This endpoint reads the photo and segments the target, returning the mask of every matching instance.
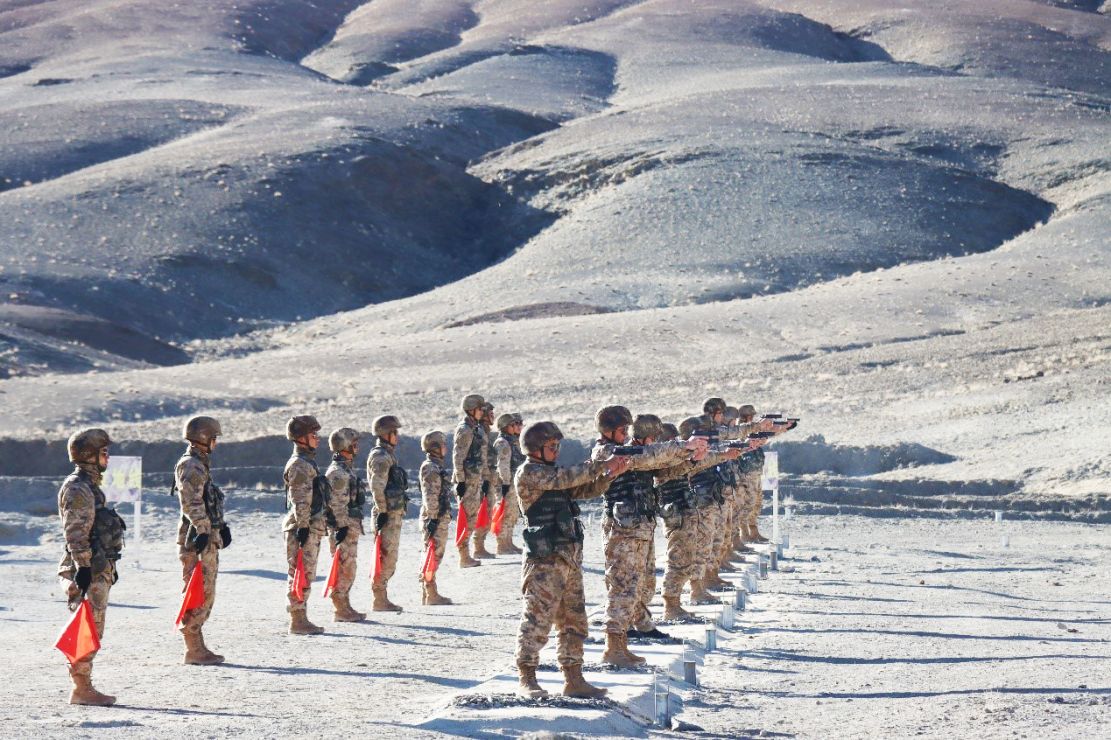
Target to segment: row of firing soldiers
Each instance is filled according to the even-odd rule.
[[[687,418],[677,427],[647,413],[634,417],[625,406],[605,406],[595,414],[599,436],[588,462],[568,468],[556,467],[562,433],[552,421],[538,422],[524,429],[520,414],[493,415],[493,406],[475,393],[462,400],[463,417],[453,435],[453,470],[446,469],[446,434],[434,430],[420,440],[426,456],[419,473],[422,501],[420,520],[424,549],[435,552],[432,569],[426,560],[420,571],[424,605],[452,604],[436,588],[435,571],[442,558],[450,530],[453,493],[463,517],[456,539],[461,569],[480,565],[478,558],[496,557],[484,548],[489,526],[479,511],[504,501],[504,519],[498,519],[497,554],[520,554],[511,537],[518,513],[525,517],[522,587],[524,601],[516,654],[522,696],[546,696],[535,679],[540,653],[554,624],[559,634],[558,660],[565,675],[564,695],[590,697],[605,693],[582,680],[581,665],[587,626],[582,581],[583,530],[578,500],[603,496],[607,603],[605,662],[626,669],[646,662],[628,650],[628,639],[671,640],[654,624],[648,605],[655,592],[654,530],[659,516],[666,527],[667,559],[663,588],[664,620],[689,622],[694,616],[679,605],[684,585],[690,584],[692,604],[720,603],[708,589],[725,585],[719,576],[733,553],[748,550],[746,542],[766,542],[755,525],[762,503],[759,478],[766,439],[794,427],[798,421],[755,417],[753,406],[729,407],[720,397],[705,400],[702,415]],[[290,418],[285,433],[295,448],[284,469],[288,513],[283,523],[289,569],[290,634],[320,634],[324,630],[308,620],[306,610],[322,538],[327,537],[339,569],[332,595],[335,621],[358,622],[366,618],[350,605],[367,488],[352,467],[359,446],[359,432],[345,426],[328,435],[333,460],[323,475],[315,462],[321,426],[312,415]],[[123,547],[124,522],[107,503],[99,484],[108,465],[110,438],[103,429],[86,429],[70,436],[67,453],[77,469],[63,482],[57,499],[66,548],[58,572],[66,583],[71,611],[88,598],[98,633],[102,635],[109,590],[118,579],[117,563]],[[177,543],[186,583],[200,562],[203,581],[203,603],[182,613],[185,664],[216,665],[225,659],[207,648],[201,631],[212,610],[221,551],[233,542],[221,490],[212,482],[210,457],[223,430],[213,417],[195,416],[186,422],[182,435],[189,445],[174,469],[174,489],[182,509]],[[409,479],[395,456],[402,423],[394,416],[381,416],[373,421],[375,444],[366,462],[373,507],[371,517],[382,559],[372,583],[375,611],[402,611],[387,598],[387,586],[395,570]],[[90,682],[94,652],[71,664],[72,704],[112,705],[116,698],[97,691]],[[301,563],[306,583],[295,589]]]

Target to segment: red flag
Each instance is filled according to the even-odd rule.
[[[375,535],[374,553],[374,557],[371,574],[371,579],[375,584],[379,581],[383,566],[383,561],[381,545],[381,533]]]
[[[100,648],[100,642],[97,629],[93,617],[90,602],[85,597],[66,627],[60,634],[55,646],[63,653],[71,665],[79,661]]]
[[[435,579],[435,575],[438,568],[438,562],[435,553],[435,544],[434,540],[430,539],[422,567],[421,575],[424,581],[430,583]]]
[[[195,565],[186,587],[180,611],[175,622],[175,627],[181,627],[186,612],[202,606],[205,600],[202,563],[198,561]]]
[[[495,510],[493,517],[493,531],[496,536],[501,534],[505,514],[506,502],[506,498],[502,498]]]
[[[304,589],[309,587],[309,585],[305,570],[303,552],[303,548],[299,548],[297,555],[292,584],[290,586],[290,594],[298,601],[302,602],[305,600],[304,593]]]
[[[490,519],[487,499],[483,497],[476,517],[475,528],[478,529],[484,529],[490,527]]]
[[[334,589],[338,582],[340,566],[340,548],[337,546],[333,556],[332,562],[327,582],[323,592],[326,599]]]
[[[466,539],[467,523],[467,519],[465,509],[460,505],[458,512],[457,528],[455,542],[456,540],[456,546],[462,546]]]

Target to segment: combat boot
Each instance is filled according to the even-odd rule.
[[[514,545],[511,539],[507,537],[503,539],[499,538],[497,544],[496,554],[501,555],[506,555],[521,554],[522,550]]]
[[[402,612],[402,607],[389,601],[385,586],[375,586],[373,589],[374,602],[373,600],[372,611]]]
[[[721,561],[718,568],[719,573],[724,572],[729,573],[736,572],[737,569],[733,566],[731,560],[727,554]]]
[[[465,544],[458,548],[460,559],[460,568],[467,568],[480,566],[481,562],[471,557],[468,546]]]
[[[70,673],[74,686],[70,696],[69,703],[75,705],[98,706],[112,706],[116,701],[116,697],[101,693],[92,686],[90,675],[76,673],[71,669]]]
[[[682,640],[662,631],[657,627],[653,626],[652,630],[644,631],[639,631],[636,635],[641,638],[665,641],[675,644],[681,644]]]
[[[331,596],[334,607],[334,622],[361,622],[365,620],[367,614],[356,611],[350,606],[348,594],[333,593]]]
[[[750,530],[752,537],[751,541],[758,544],[765,544],[770,541],[759,532],[757,523],[753,523],[750,527]]]
[[[183,663],[187,665],[215,665],[223,662],[223,657],[209,651],[205,646],[200,632],[183,631],[182,634],[185,645],[185,651],[183,659]]]
[[[665,606],[663,618],[670,621],[694,621],[695,615],[683,609],[680,604],[680,598],[664,596],[663,599]]]
[[[518,696],[525,698],[535,699],[548,697],[549,693],[539,685],[536,676],[536,667],[525,665],[518,663],[519,679],[519,685],[517,691]]]
[[[596,687],[586,682],[582,674],[582,665],[572,665],[562,666],[565,682],[562,693],[564,697],[595,699],[602,698],[607,694],[607,689]]]
[[[449,598],[443,596],[439,594],[435,580],[424,584],[423,591],[423,605],[430,605],[434,606],[441,605],[452,605],[453,601]]]
[[[307,612],[303,610],[290,611],[290,621],[289,634],[296,635],[309,635],[324,634],[324,629],[310,622],[307,617]]]
[[[606,648],[601,661],[619,668],[633,668],[647,663],[645,659],[630,652],[627,646],[627,637],[626,633],[606,632]]]
[[[708,605],[721,604],[721,601],[707,590],[702,579],[691,579],[691,597],[690,601],[692,605]]]
[[[704,582],[706,587],[721,590],[728,590],[732,588],[731,584],[721,579],[719,575],[714,574],[706,578]]]
[[[485,537],[475,539],[474,550],[474,557],[480,559],[492,559],[496,557],[494,554],[485,549]]]

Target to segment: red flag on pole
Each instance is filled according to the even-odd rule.
[[[371,580],[375,583],[379,581],[383,566],[383,561],[381,545],[381,533],[375,535],[374,556],[371,574]]]
[[[309,585],[305,570],[304,561],[303,548],[299,548],[298,551],[294,570],[293,581],[290,586],[290,594],[298,601],[302,602],[305,600],[304,591]]]
[[[501,534],[505,514],[506,502],[506,498],[502,498],[495,510],[493,517],[493,524],[492,529],[495,535],[497,536]]]
[[[462,546],[466,538],[467,522],[467,518],[465,510],[461,504],[458,511],[457,529],[455,538],[456,546]]]
[[[487,499],[483,497],[476,517],[475,528],[478,529],[484,529],[490,527],[490,519]]]
[[[203,605],[205,598],[203,576],[203,565],[198,561],[195,565],[186,586],[180,611],[175,622],[175,627],[181,627],[186,612],[199,607]]]
[[[324,591],[324,597],[327,598],[337,585],[338,581],[340,566],[340,548],[337,546],[333,556],[332,562],[327,582]]]
[[[92,614],[92,609],[89,601],[85,597],[68,624],[60,634],[55,646],[63,653],[71,665],[79,661],[100,648],[100,642],[97,629]]]
[[[421,574],[424,581],[430,583],[435,579],[435,575],[438,568],[438,562],[435,553],[435,544],[434,540],[430,539],[424,560],[422,566]]]

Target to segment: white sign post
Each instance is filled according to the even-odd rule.
[[[142,458],[137,456],[112,456],[104,476],[102,488],[108,501],[119,502],[132,502],[134,507],[134,529],[132,546],[136,552],[134,559],[135,567],[139,567],[138,552],[141,538]]]
[[[779,492],[778,487],[779,475],[778,452],[770,451],[765,453],[764,463],[761,484],[762,490],[772,492],[773,523],[772,536],[772,545],[776,547],[780,544],[779,509]]]

